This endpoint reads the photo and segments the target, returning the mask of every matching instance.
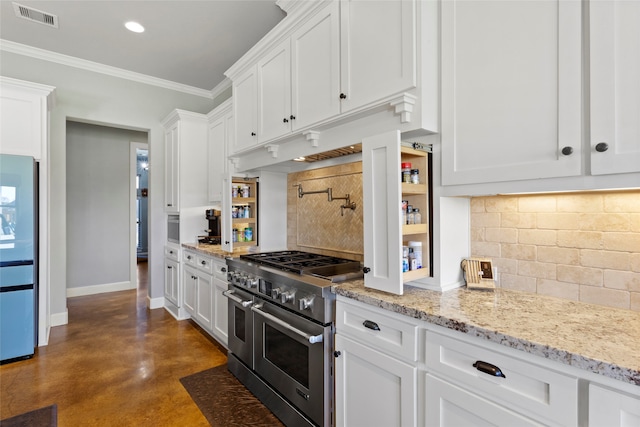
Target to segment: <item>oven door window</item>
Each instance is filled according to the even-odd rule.
[[[234,329],[234,336],[243,342],[246,342],[246,337],[245,326],[246,322],[245,317],[246,315],[245,310],[234,305],[234,323],[233,321]]]
[[[264,335],[264,357],[297,382],[306,388],[309,388],[309,347],[289,337],[269,324],[265,324]]]

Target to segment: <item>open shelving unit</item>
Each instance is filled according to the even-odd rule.
[[[429,165],[427,152],[401,145],[400,152],[402,162],[411,162],[412,168],[420,170],[420,180],[418,184],[406,183],[401,183],[402,200],[407,200],[409,205],[419,209],[422,218],[420,224],[402,224],[402,237],[403,245],[408,245],[408,241],[418,241],[422,243],[422,268],[415,270],[411,270],[403,273],[403,282],[408,282],[427,277],[430,275],[429,254],[430,247],[429,230],[429,188],[427,184],[430,174],[428,169]]]
[[[237,197],[231,197],[232,209],[241,206],[248,206],[250,210],[250,217],[232,218],[232,229],[243,230],[248,227],[252,227],[252,241],[239,240],[233,242],[234,247],[257,246],[258,242],[258,182],[256,178],[252,178],[232,177],[232,187],[248,187],[250,197],[240,197],[240,191]]]

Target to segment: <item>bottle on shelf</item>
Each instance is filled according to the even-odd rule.
[[[406,183],[410,183],[411,181],[411,163],[407,162],[403,162],[402,164],[401,162],[401,182]]]
[[[414,223],[417,224],[421,224],[422,222],[421,213],[420,215],[419,208],[414,208],[413,211],[414,219]]]

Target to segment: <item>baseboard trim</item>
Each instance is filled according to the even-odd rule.
[[[163,308],[165,305],[165,299],[164,297],[152,298],[148,296],[147,297],[147,307],[150,309],[154,309]]]
[[[65,309],[65,311],[60,313],[55,313],[51,314],[50,319],[50,326],[52,327],[64,325],[68,324],[68,309]],[[48,338],[47,341],[48,343]]]
[[[105,293],[112,292],[127,290],[136,289],[136,285],[132,286],[132,284],[129,280],[125,282],[121,282],[105,284],[74,288],[67,288],[67,293],[66,291],[67,298]]]

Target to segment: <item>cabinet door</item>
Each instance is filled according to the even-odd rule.
[[[455,427],[468,426],[538,426],[542,425],[489,401],[483,399],[476,394],[470,392],[427,374],[425,384],[425,426]]]
[[[232,89],[233,93],[233,115],[235,119],[235,135],[232,148],[230,152],[233,153],[255,146],[257,142],[257,110],[258,106],[257,87],[257,78],[256,67],[253,67],[235,81],[234,80]]]
[[[341,42],[342,92],[347,96],[342,102],[342,112],[349,111],[378,100],[401,92],[416,86],[416,4],[414,0],[394,1],[342,0],[341,5]]]
[[[342,336],[338,333],[335,337],[335,347],[339,355],[336,359],[336,426],[341,427],[380,426],[415,426],[417,422],[417,368]]]
[[[189,267],[184,267],[183,274],[183,279],[182,283],[183,289],[183,305],[186,311],[193,316],[195,316],[196,310],[196,306],[198,275],[197,271]]]
[[[222,177],[225,169],[227,137],[231,129],[227,129],[228,119],[225,115],[209,125],[208,134],[208,148],[209,152],[208,157],[208,198],[210,202],[220,202],[222,194]]]
[[[291,120],[292,130],[300,129],[340,113],[340,62],[339,17],[338,2],[332,2],[291,36],[292,56],[292,114],[295,118]]]
[[[0,121],[0,142],[0,152],[4,154],[31,156],[39,160],[43,158],[43,147],[46,147],[48,130],[47,125],[47,96],[55,89],[52,87],[0,77]]]
[[[589,384],[589,427],[628,427],[640,425],[640,398],[621,393],[592,384]]]
[[[591,154],[591,173],[597,175],[602,174],[636,172],[640,171],[640,77],[640,5],[638,1],[590,1],[590,62]],[[608,146],[604,152],[602,142]]]
[[[212,276],[201,273],[197,275],[197,280],[195,314],[195,318],[202,327],[210,331],[212,327],[213,309],[213,278]]]
[[[403,294],[402,260],[401,188],[400,175],[400,131],[394,131],[362,139],[363,192],[364,258],[364,266],[371,270],[364,276],[366,287],[398,294]]]
[[[291,132],[291,65],[290,42],[287,38],[285,41],[269,52],[269,54],[258,63],[258,86],[259,90],[258,105],[259,118],[258,123],[258,142],[264,142],[285,134]]]
[[[451,0],[442,2],[442,64],[441,68],[442,84],[442,181],[444,185],[505,181],[581,175],[581,74],[581,2],[557,0],[545,1],[475,1]]]
[[[227,282],[214,276],[213,283],[213,303],[212,328],[213,333],[217,340],[225,346],[228,344],[228,299],[221,294],[228,289]]]
[[[165,258],[165,287],[164,292],[165,298],[175,305],[179,307],[178,294],[179,263],[173,260]]]
[[[165,132],[165,212],[179,212],[179,153],[179,124],[175,123],[170,129]]]
[[[224,174],[222,181],[222,208],[221,215],[222,219],[221,234],[221,247],[224,251],[233,252],[233,246],[232,230],[233,226],[232,221],[232,193],[231,195],[232,177],[228,174]]]

